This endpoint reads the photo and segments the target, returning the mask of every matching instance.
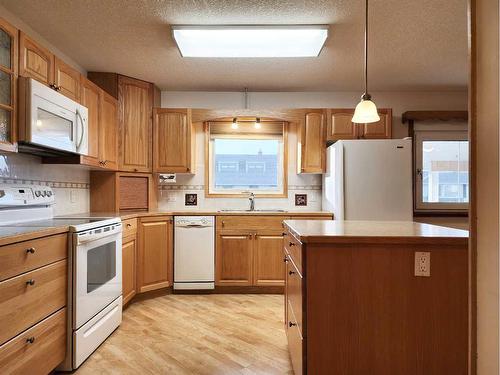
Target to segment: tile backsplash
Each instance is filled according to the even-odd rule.
[[[85,212],[89,210],[89,171],[80,166],[62,165],[42,164],[39,157],[23,154],[0,154],[0,183],[38,184],[51,186],[55,195],[54,215],[61,215]]]

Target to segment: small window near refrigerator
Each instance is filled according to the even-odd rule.
[[[415,210],[422,212],[467,212],[469,200],[469,145],[466,128],[453,130],[415,130],[415,157],[414,161],[415,171]]]

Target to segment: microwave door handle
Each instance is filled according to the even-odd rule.
[[[80,119],[81,125],[81,135],[77,145],[76,144],[77,150],[77,152],[80,147],[83,141],[84,137],[84,135],[85,127],[83,123],[83,119],[78,109],[77,108],[76,113],[77,117]],[[78,118],[77,120],[77,126],[78,124]]]

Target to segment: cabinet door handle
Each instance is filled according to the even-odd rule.
[[[297,326],[297,324],[290,321],[289,322],[289,327]]]
[[[223,219],[221,223],[222,227],[226,226],[225,225],[225,221]]]
[[[289,271],[289,275],[293,275],[297,272],[291,270]]]
[[[288,262],[288,258],[285,256],[283,260],[284,262]]]
[[[296,245],[292,242],[289,242],[289,246],[291,247]]]
[[[132,226],[132,224],[128,223],[126,225],[128,228]]]
[[[284,232],[283,231],[282,236],[286,237],[284,236],[287,236],[287,234],[288,233]]]
[[[31,248],[26,249],[26,253],[29,254],[34,254],[35,252],[35,248],[33,247],[29,247]]]
[[[252,234],[249,234],[248,237],[250,239],[252,239]]]
[[[26,339],[26,343],[31,344],[33,344],[35,342],[35,338],[36,337],[32,336]]]
[[[33,279],[31,279],[27,281],[26,284],[27,285],[31,286],[35,285],[35,280]]]

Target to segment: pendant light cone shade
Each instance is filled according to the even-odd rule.
[[[371,101],[371,97],[368,93],[368,0],[365,0],[365,54],[364,69],[365,89],[364,93],[361,98],[361,100],[356,107],[354,115],[352,119],[352,123],[358,123],[362,124],[378,122],[380,119],[375,103]]]
[[[356,106],[354,115],[351,122],[358,123],[371,123],[380,121],[380,117],[378,113],[377,108],[374,102],[369,99],[362,98],[360,102]]]

